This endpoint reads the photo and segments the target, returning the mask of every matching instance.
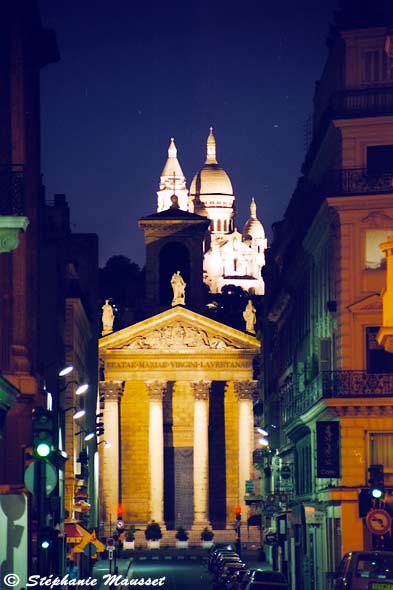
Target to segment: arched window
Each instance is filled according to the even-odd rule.
[[[227,232],[227,221],[225,218],[224,223],[224,231]]]
[[[238,271],[237,270],[237,261],[238,263],[237,259],[234,259],[233,264],[234,268],[234,272]]]
[[[221,230],[221,220],[219,220],[221,219],[217,220],[217,231],[220,232]]]

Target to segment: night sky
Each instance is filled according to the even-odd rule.
[[[79,2],[39,0],[43,25],[56,31],[62,61],[45,67],[42,72],[42,167],[48,200],[56,193],[66,193],[70,205],[72,231],[97,233],[100,241],[100,263],[104,264],[111,255],[122,254],[143,266],[144,262],[143,236],[137,225],[138,218],[156,212],[156,192],[171,136],[175,138],[179,159],[189,187],[194,174],[204,165],[209,127],[213,125],[217,143],[217,160],[230,176],[236,197],[237,225],[240,231],[249,215],[250,197],[255,196],[258,215],[270,240],[272,223],[282,217],[299,175],[305,152],[305,128],[312,111],[312,100],[315,80],[320,77],[327,53],[325,41],[336,0],[289,0],[270,2],[263,0],[201,0],[141,0],[83,0]]]

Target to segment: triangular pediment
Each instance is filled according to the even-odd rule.
[[[246,350],[255,352],[259,352],[260,342],[253,336],[201,315],[181,306],[177,306],[100,339],[99,344],[100,351],[119,350],[141,351],[145,350],[169,352],[202,351]]]
[[[348,306],[349,311],[353,313],[358,313],[370,311],[380,311],[382,307],[382,302],[381,298],[379,294],[375,293],[360,300],[355,302]]]

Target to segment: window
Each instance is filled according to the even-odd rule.
[[[393,432],[381,432],[379,433],[370,433],[370,459],[369,464],[374,465],[384,465],[384,472],[393,474]]]
[[[220,232],[221,230],[221,220],[217,220],[217,231]]]
[[[368,173],[380,173],[393,172],[393,145],[379,145],[375,146],[367,146],[367,169]]]
[[[367,367],[367,372],[372,373],[393,373],[393,355],[385,350],[383,346],[378,344],[376,337],[380,327],[366,327],[366,351],[367,355],[366,359]]]
[[[296,488],[297,495],[302,496],[310,494],[312,491],[312,479],[311,456],[311,444],[310,437],[306,437],[297,443],[295,468],[296,470]]]
[[[227,229],[227,220],[224,220],[224,230],[226,233]]]
[[[370,84],[388,81],[392,79],[392,71],[386,51],[384,50],[373,50],[365,51],[363,55],[363,71],[362,75],[364,84]]]
[[[370,270],[381,269],[385,267],[386,261],[384,253],[379,249],[379,245],[387,240],[387,237],[393,233],[393,229],[369,229],[365,231],[365,268]]]

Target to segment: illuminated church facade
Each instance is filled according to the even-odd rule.
[[[211,220],[203,247],[204,252],[203,269],[204,280],[211,293],[220,293],[225,285],[237,285],[250,294],[260,295],[264,294],[264,284],[261,275],[261,269],[265,263],[264,251],[268,247],[263,226],[256,214],[256,204],[254,198],[251,199],[250,215],[241,232],[237,229],[235,221],[235,197],[231,181],[225,170],[218,164],[216,150],[216,140],[211,127],[207,142],[207,151],[205,164],[194,177],[188,191],[185,177],[177,157],[177,151],[173,137],[168,150],[168,157],[161,175],[159,189],[157,193],[157,213],[171,208],[171,198],[176,195],[180,209],[206,217]]]

